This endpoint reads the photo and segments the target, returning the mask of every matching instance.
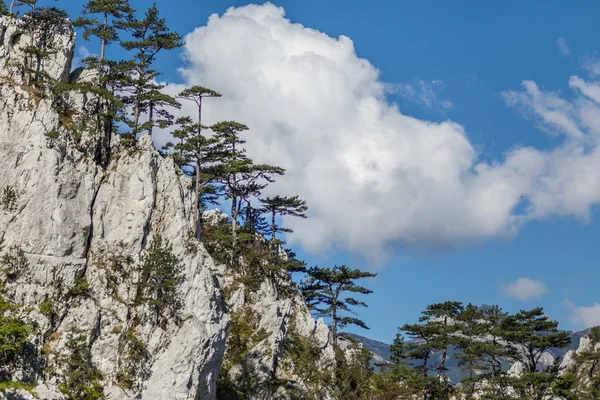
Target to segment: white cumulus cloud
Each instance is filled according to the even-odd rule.
[[[549,292],[545,284],[541,281],[531,279],[526,277],[522,277],[510,283],[502,285],[502,291],[506,296],[519,301],[527,301],[541,298],[541,297]]]
[[[446,109],[452,107],[452,103],[448,100],[441,100],[439,97],[439,92],[445,88],[445,82],[438,80],[434,80],[430,82],[419,80],[414,84],[403,83],[387,84],[386,87],[386,91],[390,93],[394,93],[414,102],[421,104],[429,108],[442,108]]]
[[[596,151],[595,133],[600,124],[599,109],[592,91],[571,103],[555,94],[543,92],[532,82],[525,82],[523,90],[504,93],[507,103],[535,116],[542,126],[565,137],[565,144],[549,151],[518,147],[508,150],[500,161],[486,162],[480,160],[463,127],[452,121],[436,123],[404,115],[385,96],[390,87],[380,80],[378,70],[368,61],[358,56],[350,39],[344,36],[335,38],[287,19],[283,8],[268,3],[228,9],[223,15],[212,15],[206,24],[186,36],[184,52],[186,63],[180,71],[185,85],[169,85],[168,90],[176,93],[182,86],[196,84],[220,91],[224,97],[205,101],[203,121],[208,124],[221,120],[236,120],[249,126],[247,149],[250,156],[259,162],[279,165],[287,169],[287,174],[268,189],[266,194],[299,195],[309,202],[309,219],[285,219],[285,223],[296,231],[287,240],[317,252],[331,247],[373,256],[393,244],[431,248],[463,245],[492,237],[513,235],[526,220],[556,214],[586,216],[591,206],[600,200],[600,152]],[[587,82],[573,81],[574,90],[593,89]],[[195,116],[192,104],[186,104],[181,111]],[[525,211],[518,214],[514,211],[523,202]]]

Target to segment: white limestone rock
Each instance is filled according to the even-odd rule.
[[[110,399],[214,399],[216,380],[225,349],[225,332],[228,320],[213,261],[198,242],[189,242],[191,197],[189,180],[183,176],[171,160],[162,158],[147,138],[141,138],[136,149],[125,151],[114,150],[109,163],[107,150],[111,139],[100,134],[87,138],[80,149],[69,146],[68,135],[49,99],[35,97],[17,72],[24,59],[23,48],[31,39],[23,21],[0,17],[0,109],[0,200],[5,191],[14,192],[14,200],[7,206],[0,205],[0,236],[4,243],[4,252],[23,249],[29,265],[21,275],[6,283],[6,297],[22,305],[29,318],[39,322],[40,328],[34,339],[40,364],[56,367],[57,375],[36,370],[37,392],[42,399],[59,398],[60,365],[55,362],[62,355],[68,355],[67,340],[74,327],[86,336],[94,365],[104,374],[103,386]],[[136,323],[131,321],[136,275],[131,273],[111,285],[109,280],[114,257],[119,256],[130,269],[139,264],[155,232],[170,243],[183,268],[181,287],[183,304],[181,324],[169,323],[157,326],[149,311],[140,306]],[[52,79],[63,80],[69,79],[75,34],[66,22],[43,32],[34,32],[34,40],[49,43],[58,50],[44,62],[43,69]],[[137,390],[123,390],[117,383],[124,335],[130,327],[147,346],[147,375],[136,380]],[[40,302],[53,298],[56,315],[51,317],[39,311]],[[92,99],[75,94],[71,100],[84,111]],[[46,135],[59,130],[66,139],[52,144]],[[84,71],[71,75],[71,79],[92,80],[94,75]],[[84,290],[79,296],[66,294],[78,283]]]

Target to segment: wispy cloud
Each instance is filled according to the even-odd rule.
[[[472,87],[478,86],[480,82],[478,74],[475,72],[464,75],[466,76],[465,77],[465,81],[467,86]]]
[[[393,93],[429,108],[442,108],[446,109],[452,107],[452,103],[447,100],[443,100],[439,98],[439,94],[446,86],[444,82],[440,80],[434,80],[430,81],[418,80],[415,84],[399,83],[386,84],[385,90],[389,93]]]
[[[75,56],[73,59],[73,64],[75,67],[79,67],[84,59],[91,56],[96,54],[91,53],[86,46],[82,45],[81,45],[77,47]]]
[[[600,326],[600,304],[596,303],[590,306],[576,306],[573,302],[568,299],[563,300],[563,305],[571,310],[571,313],[569,317],[572,323],[577,324],[585,328]]]
[[[534,280],[526,277],[522,277],[508,284],[502,284],[501,287],[504,295],[513,299],[521,301],[527,301],[541,298],[541,297],[549,292],[545,284],[539,280]]]
[[[591,76],[594,77],[600,76],[600,61],[597,57],[591,56],[589,57],[585,57],[583,63],[583,68],[586,69]]]
[[[569,46],[567,42],[564,37],[559,37],[557,40],[557,48],[560,54],[564,56],[566,56],[570,55],[570,50]]]

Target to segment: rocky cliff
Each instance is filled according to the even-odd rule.
[[[76,93],[68,94],[68,109],[37,86],[30,84],[31,74],[41,74],[45,82],[91,83],[95,75],[87,71],[70,72],[76,36],[67,21],[56,21],[34,28],[25,21],[0,16],[0,236],[2,240],[2,296],[16,307],[10,312],[36,326],[29,340],[29,363],[7,378],[36,382],[30,393],[19,391],[24,398],[62,399],[61,387],[71,372],[69,358],[85,362],[95,385],[110,399],[215,399],[217,378],[225,352],[230,313],[251,310],[257,341],[243,358],[243,365],[254,365],[250,377],[260,386],[273,377],[296,393],[312,388],[309,377],[294,364],[294,355],[305,354],[293,346],[308,344],[314,356],[327,360],[333,357],[327,326],[315,322],[287,276],[277,284],[291,287],[292,295],[279,296],[272,281],[264,281],[256,293],[239,286],[231,290],[228,306],[220,286],[233,284],[237,277],[216,264],[201,244],[190,237],[191,184],[171,160],[158,154],[148,137],[142,137],[134,147],[122,148],[112,135],[95,130],[76,135],[69,130],[98,104],[95,98]],[[176,260],[182,274],[177,277],[181,303],[178,318],[160,319],[149,304],[139,301],[141,274],[153,243],[160,241]],[[289,397],[290,390],[276,388],[258,393],[255,398]],[[227,369],[233,383],[241,380],[242,363],[238,360]],[[31,45],[48,50],[43,59],[32,59]]]

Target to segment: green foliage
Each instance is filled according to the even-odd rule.
[[[29,262],[22,248],[15,246],[11,246],[8,252],[3,255],[0,259],[0,267],[8,279],[12,280],[17,279],[25,273],[29,267]]]
[[[0,200],[0,204],[4,210],[9,211],[15,211],[17,207],[18,198],[19,196],[17,191],[12,185],[8,185],[4,187],[1,199]]]
[[[221,368],[218,375],[217,380],[217,385],[216,398],[219,400],[245,400],[250,398],[244,393],[243,389],[238,387],[239,386],[232,382],[227,373],[223,368]]]
[[[454,395],[467,399],[542,399],[554,390],[568,392],[570,385],[566,377],[559,380],[559,359],[554,365],[542,371],[538,366],[542,353],[552,347],[564,347],[568,345],[568,334],[557,331],[557,323],[548,319],[540,308],[509,315],[496,306],[483,310],[471,304],[465,306],[457,302],[445,302],[428,306],[417,324],[406,324],[400,330],[417,341],[406,344],[400,332],[391,348],[392,359],[397,366],[396,371],[413,371],[413,376],[403,373],[402,380],[407,386],[419,388],[419,393],[429,398],[447,399]],[[463,381],[460,389],[444,384],[445,372],[449,346],[453,346],[457,351],[454,356],[467,376]],[[501,361],[508,358],[514,362],[523,362],[526,367],[525,373],[519,378],[507,376],[502,370]],[[420,380],[415,380],[416,373],[420,376]]]
[[[147,363],[150,357],[146,343],[138,338],[134,329],[130,328],[125,335],[124,350],[120,362],[120,367],[117,376],[117,380],[120,386],[130,390],[136,388],[136,381],[140,380],[143,381],[149,377],[150,371]]]
[[[9,10],[5,2],[5,0],[0,0],[0,15],[9,15]]]
[[[561,348],[568,346],[571,343],[567,332],[558,331],[558,322],[549,320],[544,314],[542,308],[536,308],[528,311],[523,310],[513,315],[508,316],[502,320],[501,325],[504,339],[508,342],[509,358],[515,361],[521,361],[525,363],[527,371],[534,373],[538,370],[538,364],[542,354],[547,350],[554,347]],[[520,350],[523,349],[525,354],[525,358],[521,357]]]
[[[307,391],[302,394],[304,398],[318,400],[323,398],[328,390],[332,388],[334,375],[331,372],[335,365],[328,365],[322,356],[322,347],[311,338],[304,337],[297,332],[296,324],[294,318],[290,322],[287,333],[284,339],[283,350],[283,357],[289,358],[290,366],[283,366],[283,368],[289,368],[295,374],[301,377],[303,381],[307,384]]]
[[[74,297],[81,296],[85,297],[89,297],[91,293],[89,284],[85,275],[78,276],[75,277],[75,281],[73,287],[71,287],[69,291],[69,295]]]
[[[240,310],[231,313],[231,319],[228,330],[228,335],[226,355],[224,365],[225,369],[228,370],[233,366],[241,362],[249,350],[269,335],[262,329],[257,331],[258,317],[251,307],[245,307]]]
[[[39,311],[44,315],[49,318],[56,313],[55,306],[53,300],[48,296],[46,296],[39,306]]]
[[[369,329],[362,320],[343,314],[352,313],[352,307],[367,307],[367,304],[352,297],[342,298],[347,293],[364,295],[373,293],[372,291],[356,283],[357,280],[373,277],[377,274],[356,270],[343,265],[330,268],[311,267],[308,271],[308,280],[302,284],[302,291],[309,306],[318,316],[330,317],[332,321],[333,346],[337,346],[338,330],[350,325],[355,325],[365,329]]]
[[[4,297],[0,296],[0,369],[2,372],[2,378],[6,380],[18,366],[20,366],[24,363],[23,352],[24,346],[28,343],[28,339],[32,332],[32,330],[28,323],[18,318],[13,317],[9,314],[16,308],[13,304],[7,302]]]
[[[84,28],[83,35],[84,39],[88,41],[93,37],[99,38],[101,44],[101,54],[100,59],[105,59],[105,47],[119,39],[118,31],[119,21],[133,13],[134,11],[130,5],[128,0],[89,0],[85,5],[82,14],[86,16],[77,18],[73,23],[74,26]],[[100,20],[96,17],[88,17],[96,14],[103,18]],[[111,19],[116,22],[111,24]]]
[[[276,224],[276,215],[283,216],[288,215],[303,218],[307,218],[306,214],[305,214],[308,209],[306,202],[298,197],[300,196],[284,197],[278,195],[273,197],[268,197],[264,199],[260,199],[260,201],[263,205],[263,209],[261,211],[271,215],[271,241],[275,243],[277,232],[284,232],[289,233],[294,232],[290,229],[281,227]]]
[[[128,93],[123,102],[132,108],[133,116],[124,120],[131,129],[130,135],[135,139],[136,135],[145,130],[152,136],[153,127],[166,128],[172,124],[174,118],[164,107],[171,107],[180,108],[180,104],[172,97],[162,92],[164,86],[156,83],[157,78],[161,73],[151,68],[159,51],[176,49],[182,45],[181,36],[169,29],[164,18],[160,17],[158,9],[155,4],[147,10],[143,19],[137,19],[134,14],[129,14],[125,20],[118,23],[118,27],[127,31],[131,34],[132,40],[123,41],[119,42],[125,50],[134,52],[134,60],[126,64],[129,68],[129,73],[125,74],[124,86],[123,90]],[[148,117],[146,122],[140,123],[141,113],[146,113]]]
[[[335,348],[336,359],[335,378],[335,387],[333,394],[336,398],[345,399],[365,399],[370,390],[369,383],[374,371],[369,365],[371,354],[356,343],[351,343],[345,352],[339,348]]]
[[[552,391],[555,396],[561,396],[568,400],[576,400],[572,390],[575,382],[575,376],[571,373],[565,373],[565,374],[558,376],[551,384]]]
[[[149,305],[154,312],[157,324],[166,325],[169,319],[174,320],[177,324],[181,318],[181,311],[183,304],[181,296],[180,285],[183,269],[179,259],[173,254],[172,247],[168,242],[164,242],[161,235],[154,235],[150,245],[143,256],[141,270],[141,276],[138,287],[135,303],[138,305],[144,303]]]
[[[274,175],[284,175],[285,170],[279,167],[263,164],[256,164],[246,156],[245,150],[241,147],[246,141],[241,137],[241,133],[248,130],[247,126],[234,121],[224,121],[213,125],[211,128],[222,152],[220,156],[220,172],[217,181],[224,189],[225,198],[231,200],[231,228],[232,240],[230,264],[235,267],[239,262],[238,233],[238,216],[244,206],[251,206],[251,198],[260,196],[261,192],[269,183],[274,182]]]
[[[64,394],[66,400],[102,400],[106,398],[104,394],[103,387],[100,382],[103,378],[102,373],[93,365],[90,350],[87,341],[87,337],[74,329],[69,334],[69,338],[66,347],[70,353],[61,355],[57,359],[63,371],[61,375],[61,380],[58,386],[59,391]]]
[[[106,281],[106,285],[115,300],[124,303],[123,299],[119,298],[118,289],[119,285],[125,282],[131,277],[132,272],[134,272],[134,261],[131,256],[126,253],[124,243],[120,242],[111,247],[100,249],[100,250],[95,258],[95,265],[105,271]]]
[[[6,391],[17,390],[23,390],[28,392],[37,399],[38,395],[34,389],[34,385],[26,383],[19,382],[13,381],[4,381],[0,383],[0,393],[6,393]],[[12,398],[11,396],[6,398]]]
[[[175,162],[194,179],[194,189],[193,218],[195,222],[194,233],[196,238],[201,239],[201,221],[200,207],[204,196],[206,200],[212,201],[214,190],[213,182],[220,172],[219,163],[222,154],[222,150],[216,137],[207,138],[202,133],[203,127],[200,122],[194,124],[190,117],[181,117],[176,122],[178,128],[172,132],[172,137],[180,142],[176,144],[168,142],[163,149],[173,149],[172,155]],[[201,111],[201,99],[204,92],[200,92],[197,99],[199,106],[199,114]],[[185,94],[192,89],[188,89],[179,95],[184,98],[190,98],[191,94]]]

